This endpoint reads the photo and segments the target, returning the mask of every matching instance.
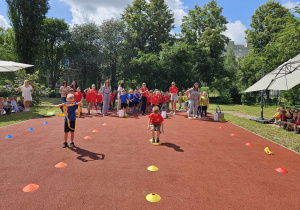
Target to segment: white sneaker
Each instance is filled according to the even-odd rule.
[[[175,111],[173,114],[174,115],[176,115]]]
[[[188,119],[192,119],[192,117],[188,117]]]
[[[193,117],[193,119],[197,119],[197,117]]]
[[[172,114],[173,112],[172,111],[168,114]]]

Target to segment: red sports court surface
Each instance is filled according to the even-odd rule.
[[[182,112],[165,120],[165,135],[161,136],[162,146],[152,146],[149,141],[151,135],[147,128],[148,117],[139,115],[128,118],[118,118],[115,113],[110,117],[95,116],[86,116],[79,120],[79,127],[75,135],[75,143],[78,148],[62,148],[63,136],[63,117],[40,118],[2,128],[0,128],[0,161],[1,165],[0,176],[1,187],[0,196],[0,209],[139,209],[300,209],[300,162],[299,155],[245,130],[229,123],[220,123],[209,120],[187,120],[186,113]],[[161,201],[154,203],[149,202],[144,198],[151,193],[156,193],[161,196]],[[39,186],[38,190],[31,192],[23,192],[23,188],[31,183]],[[151,172],[146,169],[151,165],[156,165],[159,170],[155,172]],[[267,146],[276,155],[267,155],[263,150]],[[281,167],[286,169],[289,173],[280,173],[274,170]],[[54,167],[60,162],[64,162],[68,166],[61,168]],[[12,139],[5,139],[6,135],[13,135]],[[253,147],[245,146],[248,142],[252,143]],[[86,136],[90,135],[91,139],[85,140]],[[218,129],[221,125],[225,129]],[[31,126],[34,130],[28,131]],[[96,128],[99,132],[93,133]],[[49,124],[43,124],[46,120]],[[236,136],[232,137],[233,132]]]

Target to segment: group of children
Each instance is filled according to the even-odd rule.
[[[95,88],[95,85],[93,84],[91,88],[88,88],[84,90],[84,92],[86,96],[86,101],[88,113],[90,115],[92,112],[94,106],[95,113],[98,113],[98,106],[100,110],[99,111],[100,115],[102,113],[103,103],[103,97],[101,89],[98,92]],[[110,96],[110,104],[109,102],[110,108],[108,109],[112,110],[115,104],[116,96],[116,91],[114,91],[109,94]],[[80,102],[82,102],[83,96],[83,94],[80,99],[81,99]],[[79,98],[77,100],[75,95],[76,102],[78,102]]]
[[[75,147],[74,138],[75,137],[74,133],[76,129],[76,111],[78,107],[79,106],[83,106],[82,102],[76,102],[76,98],[73,94],[69,93],[66,98],[66,102],[58,105],[59,108],[64,108],[62,107],[67,106],[67,112],[64,119],[64,133],[65,133],[64,137],[63,148],[65,148],[69,146],[67,142],[69,131],[71,134],[71,138],[70,147]],[[153,113],[149,115],[148,127],[148,131],[149,130],[151,126],[152,136],[152,143],[159,143],[160,132],[164,133],[164,129],[163,124],[164,119],[159,112],[159,107],[155,105],[152,109]],[[122,94],[120,97],[121,101],[125,99],[127,100],[129,95],[125,95],[126,90],[122,90]],[[137,91],[135,91],[136,97],[138,96]],[[155,139],[155,132],[157,137],[156,138],[156,142]],[[132,101],[135,99],[133,98],[130,100]],[[125,103],[123,103],[123,106],[125,106]],[[122,102],[121,105],[122,107]]]
[[[284,128],[282,129],[285,129],[289,131],[292,131],[296,133],[299,133],[300,129],[300,116],[299,109],[293,109],[293,111],[290,107],[286,107],[286,110],[283,106],[281,107],[276,109],[276,113],[273,117],[275,125],[276,124],[278,124]]]
[[[19,101],[17,100],[17,96],[14,95],[10,97],[0,97],[0,115],[5,115],[3,114],[9,115],[13,112],[11,111],[20,112],[27,111],[24,106],[24,97],[21,96]]]

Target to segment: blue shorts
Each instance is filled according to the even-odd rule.
[[[188,105],[188,102],[185,102],[185,106],[188,107],[189,103]]]

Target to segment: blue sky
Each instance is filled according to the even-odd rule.
[[[119,15],[127,4],[131,4],[132,0],[49,0],[50,6],[50,10],[47,15],[49,17],[54,17],[64,19],[71,24],[79,24],[91,21],[98,23],[100,23],[104,20],[111,17],[119,17]],[[237,43],[242,44],[245,42],[244,36],[245,36],[244,32],[251,22],[251,17],[259,6],[267,2],[269,0],[217,0],[219,6],[223,6],[223,14],[229,22],[228,30],[224,33]],[[165,0],[169,7],[174,12],[176,28],[173,32],[176,33],[180,33],[180,25],[182,16],[187,15],[188,10],[193,8],[195,4],[202,6],[211,0]],[[9,26],[9,20],[7,16],[7,6],[5,0],[0,0],[0,25],[7,27]],[[288,8],[293,8],[295,5],[300,4],[300,0],[280,0],[278,1]]]

